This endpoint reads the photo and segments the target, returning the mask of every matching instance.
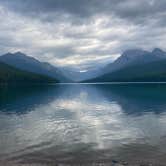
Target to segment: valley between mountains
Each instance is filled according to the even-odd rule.
[[[20,84],[27,83],[63,83],[84,82],[90,83],[99,82],[166,82],[166,52],[156,47],[152,52],[139,49],[134,49],[125,51],[120,57],[113,62],[109,63],[104,66],[97,67],[83,72],[73,70],[55,66],[46,62],[42,62],[32,57],[20,52],[12,53],[8,53],[0,56],[0,83],[9,83],[7,84],[16,83],[22,83]]]

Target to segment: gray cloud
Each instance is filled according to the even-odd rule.
[[[158,14],[165,13],[166,7],[166,1],[164,0],[138,0],[140,1],[132,0],[103,0],[105,1],[97,0],[46,0],[48,1],[42,0],[24,0],[26,1],[18,0],[13,1],[7,0],[0,0],[0,2],[16,12],[19,12],[24,15],[29,15],[33,16],[37,14],[38,19],[39,18],[47,18],[49,22],[51,19],[50,15],[56,14],[60,12],[70,14],[76,16],[83,17],[89,17],[98,14],[113,14],[122,18],[125,18],[134,21],[140,21]],[[54,20],[54,17],[52,17],[52,20]],[[48,15],[49,13],[49,17],[47,17]]]
[[[0,0],[0,20],[1,24],[0,29],[0,53],[4,53],[10,51],[22,51],[44,61],[48,61],[61,66],[84,66],[89,65],[96,66],[96,62],[101,63],[113,60],[121,54],[125,49],[136,48],[151,49],[155,47],[166,49],[165,41],[166,37],[165,22],[166,24],[166,1],[164,0],[157,1],[157,0],[106,0],[51,0],[17,0],[13,1],[9,0]]]

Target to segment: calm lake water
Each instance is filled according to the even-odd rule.
[[[0,163],[4,163],[8,162],[14,164],[48,164],[52,165],[56,163],[84,163],[101,161],[105,162],[113,160],[126,161],[130,163],[135,163],[140,161],[162,163],[166,163],[166,85],[153,84],[139,85],[128,84],[123,85],[60,85],[21,87],[0,87]]]

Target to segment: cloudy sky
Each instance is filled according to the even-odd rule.
[[[113,61],[115,59],[125,50],[133,48],[142,48],[148,50],[158,47],[166,50],[166,0],[0,0],[0,54],[10,52],[21,51],[31,56],[33,56],[43,61],[47,61],[58,66],[80,67],[83,68],[99,65]]]

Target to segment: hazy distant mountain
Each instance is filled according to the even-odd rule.
[[[31,72],[44,75],[55,78],[61,81],[61,82],[65,82],[69,80],[67,78],[63,76],[62,72],[52,65],[48,63],[42,62],[39,61],[32,57],[30,57],[20,52],[17,52],[13,54],[12,53],[8,53],[4,55],[0,56],[0,62],[3,62],[7,64],[17,68],[23,70],[30,72]]]
[[[46,83],[58,83],[59,81],[53,78],[47,76],[39,75],[41,74],[36,74],[29,72],[21,70],[11,66],[4,63],[0,62],[0,84],[30,84],[41,83],[39,84]]]
[[[104,74],[94,79],[91,79],[86,82],[101,82],[126,81],[166,81],[166,52],[163,51],[159,49],[155,49],[151,52],[149,52],[141,50],[130,50],[123,53],[122,56],[117,59],[114,63],[110,64],[105,67],[103,72]]]
[[[101,68],[86,68],[86,70],[77,71],[73,69],[69,68],[65,67],[67,68],[61,68],[61,70],[66,77],[72,78],[73,81],[78,82],[89,79],[94,78],[102,74],[102,72]]]

